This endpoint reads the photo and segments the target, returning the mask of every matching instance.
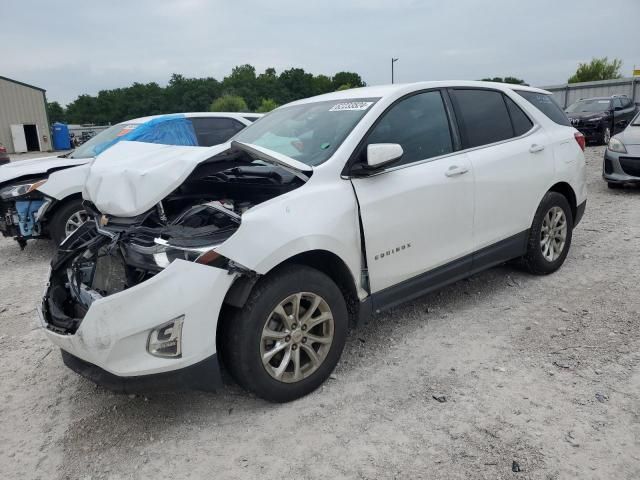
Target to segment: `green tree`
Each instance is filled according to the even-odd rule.
[[[332,77],[333,89],[336,90],[342,86],[347,84],[351,86],[350,88],[354,88],[363,87],[367,85],[358,74],[353,72],[338,72]]]
[[[220,82],[211,77],[201,78],[186,78],[182,75],[174,73],[169,81],[167,86],[164,92],[167,111],[172,113],[181,112],[190,112],[207,111],[213,100],[222,94]]]
[[[279,106],[275,101],[275,100],[268,98],[262,98],[259,106],[256,110],[257,113],[266,113],[271,111]]]
[[[214,100],[210,106],[209,110],[213,112],[246,112],[249,110],[247,104],[243,98],[239,96],[226,94]]]
[[[301,68],[292,68],[281,73],[279,77],[279,84],[285,91],[282,99],[276,99],[284,103],[285,103],[314,95],[314,75],[307,73]]]
[[[574,83],[614,79],[621,78],[620,70],[622,66],[622,61],[619,59],[608,60],[608,56],[601,58],[594,58],[588,63],[579,63],[578,67],[574,75],[573,75],[568,79],[568,83]]]
[[[66,114],[67,122],[75,124],[91,123],[95,122],[95,117],[97,112],[96,103],[96,97],[85,94],[79,96],[76,100],[67,105]]]
[[[330,92],[334,90],[332,80],[328,76],[322,75],[318,75],[313,77],[313,95],[318,95]]]
[[[65,122],[65,112],[63,107],[56,101],[52,102],[47,102],[47,113],[48,119],[50,123],[61,122]]]
[[[173,73],[166,86],[161,86],[156,83],[134,83],[130,86],[100,91],[97,95],[80,95],[63,110],[65,120],[71,123],[91,123],[102,124],[113,123],[144,116],[167,113],[206,111],[213,107],[218,110],[249,111],[263,110],[295,100],[325,93],[341,88],[365,86],[364,82],[358,74],[351,72],[340,72],[331,77],[324,75],[314,75],[299,68],[291,68],[278,74],[274,68],[268,68],[258,76],[253,65],[244,64],[233,68],[231,73],[220,82],[213,77],[199,78],[188,78],[180,74]],[[52,101],[51,112],[51,121],[61,118],[60,112]],[[237,98],[231,103],[227,97]],[[237,101],[238,96],[242,102]]]
[[[347,83],[348,84],[344,84],[337,88],[336,91],[348,90],[349,89],[353,88],[351,84]]]
[[[495,82],[502,83],[515,84],[524,85],[528,85],[524,80],[516,78],[517,77],[506,76],[508,77],[503,77],[483,78],[482,81]]]
[[[248,64],[237,66],[232,69],[232,73],[224,79],[222,83],[223,91],[227,94],[239,96],[243,98],[250,109],[257,108],[259,100],[256,82],[257,81],[255,68]]]

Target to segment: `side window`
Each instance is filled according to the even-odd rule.
[[[622,108],[623,107],[623,103],[621,99],[619,98],[615,98],[613,101],[613,107],[614,109],[618,108]]]
[[[459,120],[463,125],[464,136],[463,143],[463,148],[470,148],[489,144],[508,139],[514,136],[510,118],[501,92],[488,90],[468,89],[452,89],[451,95],[457,108],[456,112]]]
[[[434,157],[452,152],[453,148],[448,118],[440,91],[431,91],[413,95],[399,102],[386,112],[370,133],[366,144],[385,143],[396,143],[401,145],[404,153],[400,164],[405,164]]]
[[[210,117],[197,117],[191,119],[198,142],[199,146],[211,146],[221,144],[227,141],[238,132],[244,128],[243,124],[233,119],[228,118]]]
[[[571,126],[571,123],[566,115],[550,94],[546,94],[532,91],[519,90],[515,90],[516,93],[526,99],[547,117],[555,123],[564,126]]]
[[[511,119],[515,136],[520,136],[527,132],[533,127],[533,123],[529,118],[515,102],[508,97],[504,96]]]

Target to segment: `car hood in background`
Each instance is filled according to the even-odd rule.
[[[119,217],[132,217],[146,212],[181,185],[196,167],[200,163],[228,149],[229,143],[211,147],[173,146],[138,142],[122,141],[97,156],[90,168],[83,191],[83,197],[93,202],[100,212]]]
[[[587,120],[591,118],[601,118],[608,115],[608,111],[603,111],[599,112],[571,112],[566,114],[570,119],[573,118]]]
[[[93,158],[79,159],[73,159],[54,156],[46,157],[33,159],[16,161],[0,166],[0,184],[23,177],[31,177],[39,175],[45,176],[56,170],[82,165],[90,162]]]
[[[616,136],[626,145],[640,145],[640,126],[630,125],[622,132]]]

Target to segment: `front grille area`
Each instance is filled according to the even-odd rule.
[[[605,159],[604,162],[604,171],[606,174],[610,174],[613,173],[613,166],[611,160],[607,159]]]
[[[640,157],[620,157],[619,160],[622,169],[626,174],[631,176],[640,177]]]

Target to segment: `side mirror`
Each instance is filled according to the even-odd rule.
[[[381,143],[379,144],[371,144],[367,146],[367,167],[371,169],[377,169],[381,167],[400,160],[404,153],[401,145],[390,143]]]

